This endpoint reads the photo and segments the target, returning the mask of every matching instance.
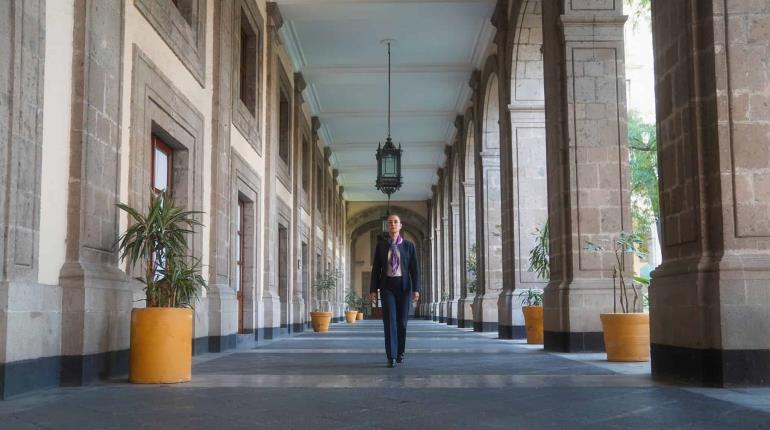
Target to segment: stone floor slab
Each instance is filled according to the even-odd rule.
[[[0,402],[0,429],[254,429],[513,429],[683,429],[770,428],[770,389],[728,390],[678,387],[656,383],[650,377],[648,364],[609,364],[596,354],[552,354],[520,341],[507,341],[431,322],[411,321],[406,363],[395,369],[386,369],[380,322],[367,321],[353,325],[337,324],[326,335],[306,332],[294,337],[270,341],[252,350],[195,356],[192,382],[174,385],[132,385],[121,379],[87,387],[61,388]]]

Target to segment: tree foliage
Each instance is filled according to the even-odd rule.
[[[655,125],[645,123],[638,114],[632,111],[628,116],[628,134],[630,154],[630,175],[631,211],[634,232],[644,238],[648,237],[651,226],[659,216],[660,212],[658,180],[658,170],[656,129]]]
[[[466,259],[466,283],[467,293],[471,294],[475,293],[476,289],[477,267],[477,257],[476,259],[477,248],[475,242],[471,247],[471,248]]]

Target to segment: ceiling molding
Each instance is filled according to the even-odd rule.
[[[321,127],[319,131],[323,141],[326,146],[327,146],[331,145],[334,141],[330,129],[327,124],[326,124],[322,122]]]
[[[481,25],[479,32],[476,37],[476,41],[473,49],[469,57],[469,61],[473,66],[474,68],[481,69],[485,60],[488,49],[493,42],[496,29],[492,24],[490,19],[484,19]]]
[[[303,94],[306,93],[306,96],[303,95],[310,106],[313,115],[317,115],[317,113],[321,111],[321,107],[320,102],[315,85],[309,82],[305,73],[304,75],[307,83],[308,81],[308,86]]]
[[[354,4],[358,5],[377,4],[391,4],[398,3],[421,4],[433,4],[437,3],[456,4],[464,3],[473,4],[493,3],[495,0],[272,0],[276,3],[282,5],[316,5],[323,4],[327,5],[338,4]]]
[[[284,24],[279,31],[279,36],[281,39],[295,71],[300,71],[306,64],[306,60],[297,36],[295,28],[292,21],[288,21],[285,26]]]
[[[366,74],[387,75],[387,66],[377,65],[366,66],[352,65],[318,66],[306,65],[302,71],[306,76],[321,77],[327,75],[338,76],[341,74]],[[391,75],[404,74],[422,74],[455,73],[459,74],[470,73],[477,67],[470,63],[462,64],[423,64],[392,66],[391,71]]]
[[[380,141],[372,141],[368,142],[357,142],[337,143],[329,145],[333,151],[354,150],[376,150],[378,144],[383,143]],[[409,148],[441,148],[447,143],[443,141],[416,141],[412,142],[406,141],[401,141],[402,148],[406,149]]]
[[[402,171],[407,170],[414,170],[427,171],[435,169],[436,165],[433,163],[418,163],[410,165],[402,162]],[[346,173],[353,174],[359,172],[372,172],[374,166],[354,166],[352,167],[348,167],[345,169]],[[374,160],[375,161],[373,156],[372,160],[372,164],[375,165]]]
[[[387,111],[338,111],[336,112],[320,112],[316,114],[322,119],[347,118],[387,117]],[[457,115],[457,112],[453,110],[429,110],[409,111],[405,110],[399,111],[395,110],[391,110],[391,117],[399,118],[404,117],[414,118],[418,117],[422,118],[427,117],[453,117]]]

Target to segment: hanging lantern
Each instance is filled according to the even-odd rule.
[[[376,188],[382,192],[388,195],[388,202],[392,193],[400,189],[402,184],[401,165],[401,157],[402,153],[401,144],[397,148],[392,142],[390,129],[391,121],[390,85],[391,79],[391,71],[390,50],[391,40],[386,39],[382,42],[387,42],[388,48],[388,110],[387,114],[388,124],[388,134],[384,145],[379,144],[376,154],[377,166],[377,173]]]
[[[377,150],[376,157],[378,166],[377,179],[376,185],[377,189],[389,196],[399,189],[402,185],[401,164],[401,158],[402,152],[401,148],[394,145],[390,137],[388,137],[384,146],[380,145]]]

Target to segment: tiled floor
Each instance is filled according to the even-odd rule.
[[[89,387],[56,389],[0,403],[0,429],[228,429],[232,428],[287,429],[515,429],[690,428],[695,429],[770,428],[770,389],[719,390],[666,386],[651,381],[648,364],[609,364],[601,354],[548,354],[535,347],[426,321],[410,321],[406,360],[400,368],[386,369],[381,323],[367,320],[353,325],[337,324],[327,334],[306,333],[260,346],[256,349],[225,354],[212,354],[195,358],[192,383],[164,386],[138,386],[119,381]]]

